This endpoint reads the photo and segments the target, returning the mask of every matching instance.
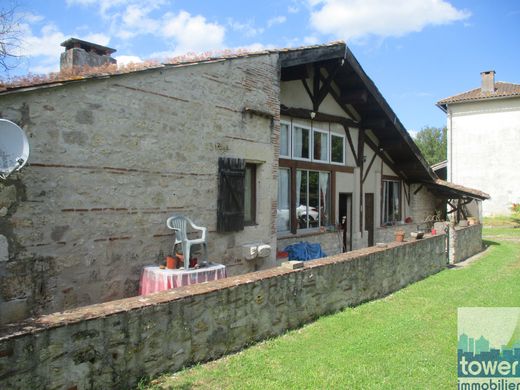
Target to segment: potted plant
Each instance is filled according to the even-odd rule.
[[[395,231],[395,241],[398,242],[403,242],[404,240],[405,233],[404,230],[400,229],[399,229]]]

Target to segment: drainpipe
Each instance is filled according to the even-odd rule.
[[[453,178],[452,179],[453,161],[453,153],[452,151],[453,147],[452,138],[453,140],[452,119],[452,113],[451,109],[448,104],[447,107],[448,121],[449,141],[449,153],[448,157],[449,163],[449,174],[447,180],[451,182],[452,182]]]

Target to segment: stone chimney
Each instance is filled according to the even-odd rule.
[[[495,91],[495,72],[496,71],[492,70],[491,71],[487,71],[481,72],[481,92],[486,93],[494,93]]]
[[[115,64],[118,62],[110,55],[117,50],[111,48],[74,38],[71,38],[61,43],[61,46],[65,47],[65,52],[62,53],[60,59],[60,70],[68,70],[76,68],[80,68],[85,66],[90,67],[98,67],[107,64]]]

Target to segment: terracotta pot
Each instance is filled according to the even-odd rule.
[[[166,259],[166,265],[168,269],[175,269],[176,267],[176,259],[170,256],[167,256]]]

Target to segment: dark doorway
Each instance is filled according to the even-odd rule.
[[[339,193],[338,221],[342,228],[342,252],[352,251],[352,193]]]
[[[374,244],[374,193],[365,193],[365,230],[368,231],[368,246],[373,246]]]

